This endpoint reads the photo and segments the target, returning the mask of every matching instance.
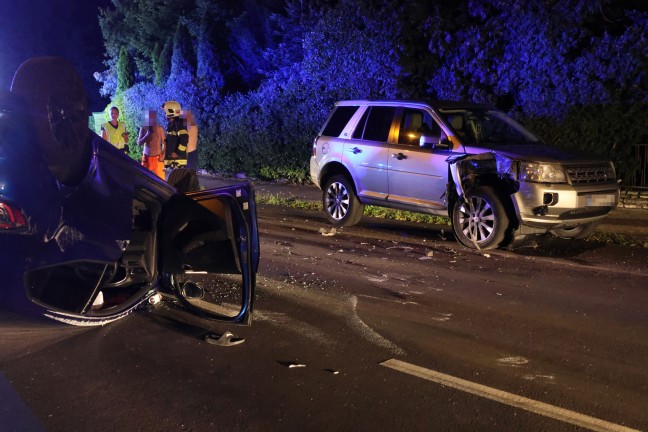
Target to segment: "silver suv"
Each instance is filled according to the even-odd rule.
[[[565,238],[584,238],[592,232],[597,224],[615,208],[619,199],[619,187],[613,163],[562,149],[543,143],[505,113],[491,106],[466,102],[435,101],[431,102],[354,100],[338,102],[314,142],[310,162],[310,177],[323,191],[323,206],[329,221],[336,225],[353,225],[361,219],[366,204],[451,217],[455,237],[465,246],[480,249],[496,248],[524,235],[550,232]]]

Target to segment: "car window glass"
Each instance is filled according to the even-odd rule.
[[[525,144],[538,142],[538,139],[517,122],[503,112],[485,109],[473,109],[469,110],[456,109],[452,110],[439,110],[455,133],[465,144],[501,143],[514,144]]]
[[[372,107],[368,118],[363,137],[363,139],[368,140],[386,142],[388,139],[391,126],[395,111],[395,107]]]
[[[358,107],[356,106],[338,106],[335,110],[327,124],[321,134],[324,136],[338,137],[342,132],[345,126],[353,115],[357,111]]]
[[[399,132],[399,143],[409,145],[419,145],[421,135],[440,137],[441,133],[441,127],[434,121],[429,113],[423,110],[415,109],[405,109],[401,117],[401,122]]]

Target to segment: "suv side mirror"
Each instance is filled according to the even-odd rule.
[[[421,148],[426,148],[438,150],[447,150],[452,148],[453,146],[452,142],[446,137],[442,138],[438,136],[428,135],[421,135],[420,139],[419,144]]]
[[[431,149],[436,147],[439,143],[440,141],[440,137],[431,135],[422,134],[420,137],[419,142],[419,146],[422,148],[427,148]]]

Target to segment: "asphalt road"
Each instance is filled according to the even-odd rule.
[[[648,249],[601,243],[544,238],[519,250],[478,252],[460,247],[449,235],[448,227],[405,223],[366,218],[357,226],[332,231],[320,213],[263,205],[259,210],[262,256],[253,324],[249,327],[222,326],[179,315],[162,304],[102,328],[82,329],[28,322],[5,311],[0,320],[0,431],[138,430],[145,431],[444,431],[470,430],[495,431],[648,430],[648,373],[644,365],[648,350]],[[246,341],[238,346],[221,347],[205,343],[204,334],[229,330]]]

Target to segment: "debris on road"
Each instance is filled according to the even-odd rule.
[[[324,236],[333,236],[335,235],[337,231],[335,227],[334,227],[329,231],[328,231],[324,228],[320,228],[319,231],[320,234]]]
[[[246,339],[237,337],[229,331],[227,331],[220,336],[212,333],[205,335],[204,339],[207,343],[220,346],[231,346],[238,345],[244,342]]]
[[[387,247],[386,249],[388,250],[393,249],[397,249],[405,251],[409,251],[413,250],[413,248],[408,246],[394,246],[392,247]]]
[[[430,250],[428,251],[427,251],[425,256],[419,257],[419,260],[427,260],[432,259],[432,258],[434,255],[434,251]]]
[[[501,365],[514,367],[518,367],[529,363],[529,360],[521,356],[513,356],[509,357],[505,357],[499,359],[495,362]]]

